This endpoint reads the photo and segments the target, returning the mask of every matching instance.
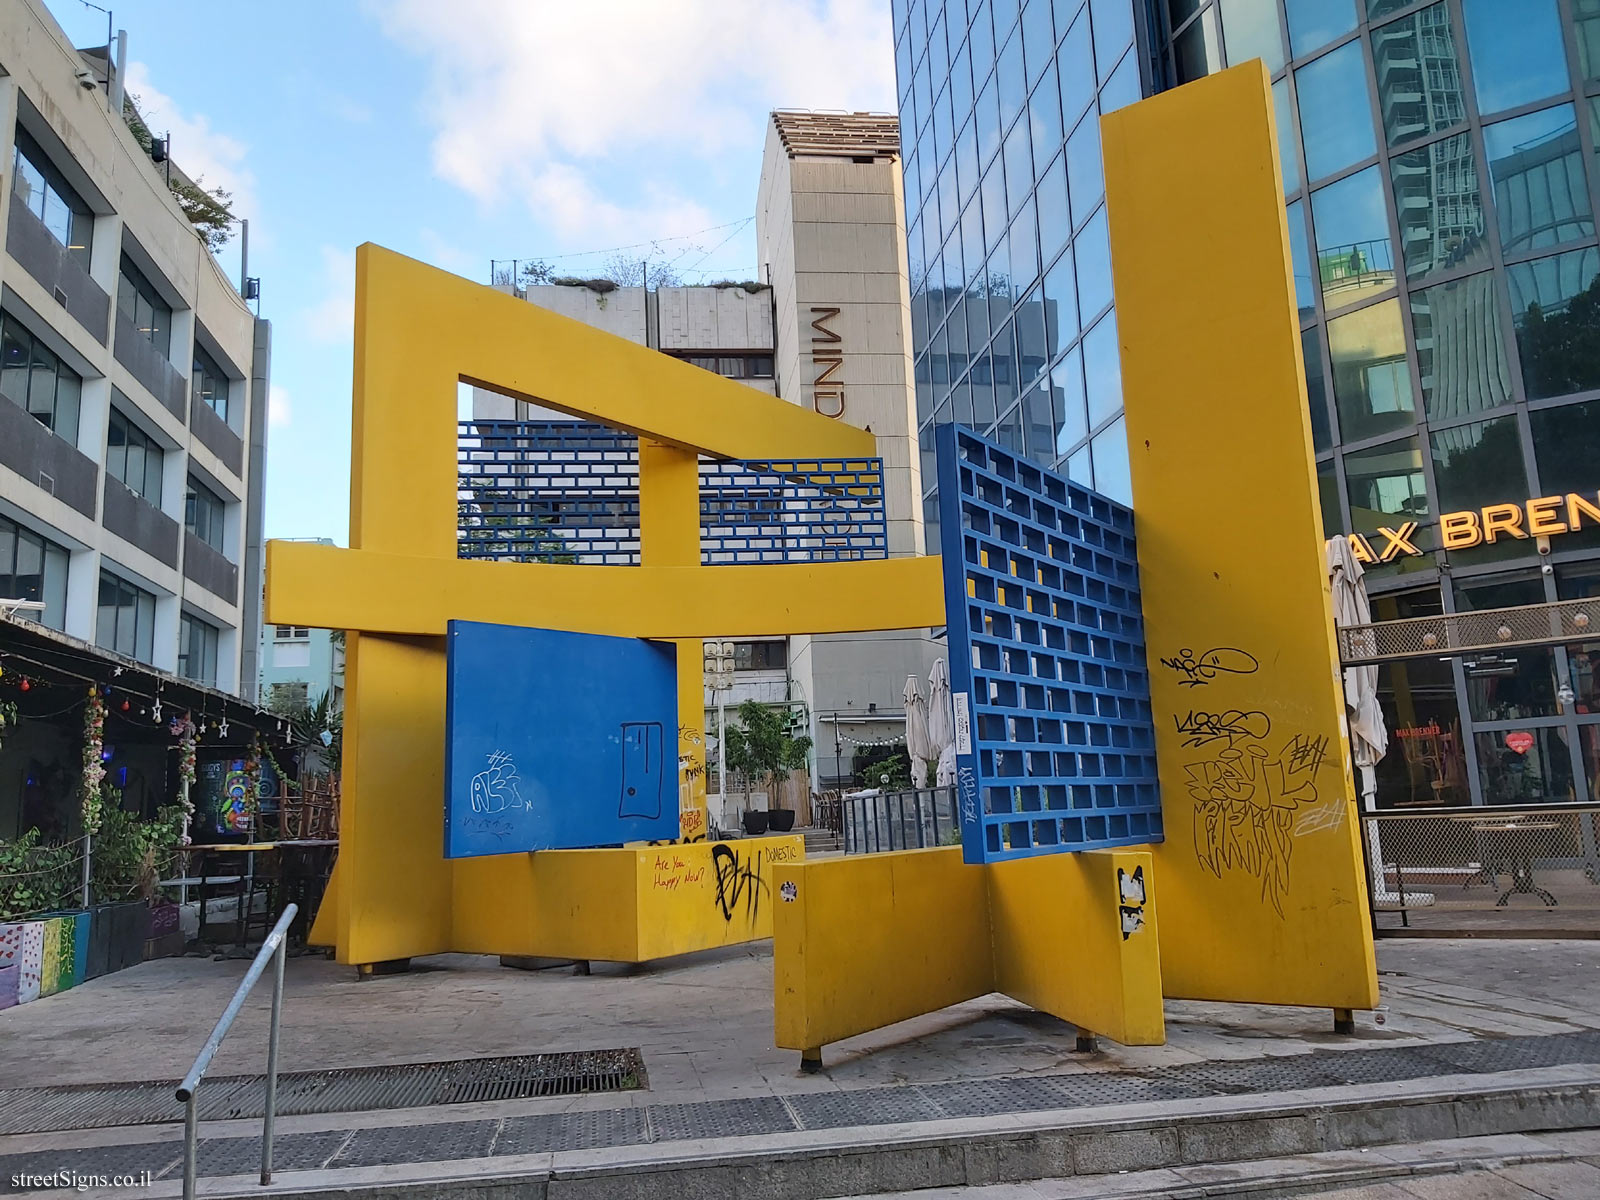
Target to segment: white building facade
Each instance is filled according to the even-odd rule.
[[[253,315],[166,187],[162,172],[141,147],[75,49],[38,0],[14,0],[0,11],[0,150],[8,167],[0,210],[0,286],[0,598],[42,601],[39,623],[142,663],[254,700],[258,667],[262,509],[270,326]]]

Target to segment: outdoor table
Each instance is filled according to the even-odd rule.
[[[1499,849],[1501,857],[1508,863],[1513,884],[1496,900],[1496,907],[1505,906],[1512,894],[1538,895],[1547,907],[1557,906],[1558,902],[1549,892],[1534,885],[1532,862],[1536,835],[1561,828],[1559,823],[1551,821],[1509,821],[1473,822],[1473,832]]]
[[[244,882],[244,894],[240,897],[236,917],[237,944],[241,948],[245,946],[248,917],[248,908],[253,905],[256,872],[255,866],[257,854],[277,852],[277,842],[259,843],[226,843],[191,845],[185,850],[202,854],[202,864],[211,856],[242,855],[243,875],[227,877],[231,882]],[[203,869],[200,876],[213,882],[220,882],[223,877],[208,875]],[[204,930],[205,903],[202,897],[200,930]]]

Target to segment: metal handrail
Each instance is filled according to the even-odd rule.
[[[186,1106],[184,1163],[182,1197],[186,1200],[192,1200],[195,1194],[198,1134],[197,1092],[211,1061],[241,1010],[245,999],[262,974],[270,956],[275,962],[269,1038],[260,1183],[265,1186],[271,1182],[280,1020],[288,929],[298,912],[297,904],[291,903],[286,906],[190,1069],[176,1090],[176,1098]]]

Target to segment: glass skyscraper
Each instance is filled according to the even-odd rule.
[[[969,425],[1116,498],[1130,500],[1097,122],[1100,113],[1256,57],[1272,75],[1291,248],[1325,528],[1385,543],[1378,530],[1416,522],[1415,549],[1368,569],[1378,619],[1600,595],[1600,528],[1530,538],[1446,550],[1439,515],[1539,497],[1600,494],[1600,246],[1595,235],[1600,131],[1600,0],[893,0],[925,503],[931,545],[938,539],[929,425],[949,420]],[[1589,645],[1414,661],[1382,668],[1381,694],[1394,740],[1380,768],[1379,807],[1600,800],[1600,642]],[[1174,271],[1205,270],[1200,244]],[[1532,735],[1526,752],[1507,748],[1510,733]]]

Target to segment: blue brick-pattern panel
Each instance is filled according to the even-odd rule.
[[[475,420],[461,423],[458,444],[458,557],[637,566],[639,559],[638,453],[636,436],[589,422]],[[704,564],[831,562],[887,557],[887,519],[881,458],[858,459],[700,462],[701,550]]]
[[[935,431],[950,670],[956,704],[958,793],[964,861],[979,864],[1035,855],[1160,841],[1162,827],[1132,511],[959,426],[943,425]]]

